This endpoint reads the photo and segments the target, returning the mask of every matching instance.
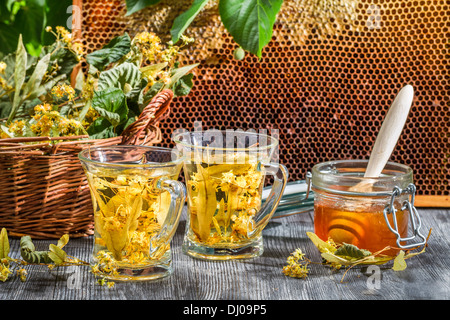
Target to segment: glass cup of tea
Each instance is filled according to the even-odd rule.
[[[185,233],[182,249],[185,254],[199,259],[214,260],[246,259],[260,256],[263,252],[262,232],[274,213],[282,196],[288,177],[288,171],[284,165],[271,161],[278,144],[278,139],[261,133],[229,130],[208,130],[206,131],[180,132],[173,135],[174,142],[184,158],[184,173],[187,192],[188,210]],[[262,193],[266,176],[271,176],[273,181],[271,192],[266,200],[262,205]]]
[[[99,265],[105,278],[122,281],[146,280],[156,279],[170,275],[173,270],[170,243],[177,228],[185,201],[185,185],[177,180],[182,167],[183,160],[173,149],[143,146],[124,146],[97,147],[89,148],[80,152],[79,157],[86,174],[93,204],[94,218],[94,229],[93,264]]]

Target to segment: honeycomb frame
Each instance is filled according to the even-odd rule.
[[[194,87],[188,96],[174,98],[171,114],[161,125],[163,137],[161,146],[172,147],[171,134],[174,129],[181,128],[192,130],[194,121],[202,121],[202,129],[277,129],[280,137],[279,161],[288,167],[291,181],[305,179],[305,174],[314,164],[330,160],[353,159],[367,159],[388,108],[399,90],[406,84],[411,84],[416,90],[411,112],[390,160],[409,165],[413,170],[417,189],[416,206],[450,207],[450,127],[448,62],[449,52],[449,4],[445,1],[395,0],[347,0],[350,7],[348,16],[337,16],[345,0],[319,1],[331,6],[331,16],[321,17],[312,0],[285,0],[275,24],[272,41],[265,47],[260,60],[248,53],[242,60],[234,60],[233,53],[237,45],[223,27],[215,11],[214,3],[196,18],[186,33],[197,40],[186,53],[185,60],[190,63],[201,63],[195,72]],[[81,7],[81,23],[79,33],[88,52],[100,48],[112,38],[124,32],[152,31],[167,39],[173,18],[189,6],[190,2],[168,1],[126,17],[125,1],[88,1],[74,0],[74,4]],[[316,25],[309,18],[320,16],[321,25]],[[183,4],[176,7],[175,2]]]

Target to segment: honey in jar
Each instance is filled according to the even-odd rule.
[[[388,247],[393,247],[384,251],[380,254],[392,256],[396,255],[406,242],[401,240],[407,239],[410,216],[409,207],[404,205],[409,199],[409,194],[401,192],[393,197],[393,190],[407,190],[412,183],[412,170],[408,167],[400,164],[389,162],[384,169],[380,177],[371,179],[371,188],[360,192],[353,190],[352,187],[368,179],[363,177],[368,162],[364,160],[343,160],[326,162],[314,166],[312,170],[312,189],[314,193],[314,226],[315,234],[324,241],[332,240],[337,244],[353,244],[359,248],[375,253]]]
[[[357,202],[365,200],[357,199],[343,199],[337,202],[330,199],[323,199],[327,196],[321,195],[316,190],[316,195],[321,199],[315,203],[314,210],[314,226],[316,235],[326,242],[330,237],[336,244],[351,244],[374,253],[389,247],[398,247],[397,242],[397,236],[389,230],[383,212],[386,206],[370,204],[366,205]],[[396,211],[397,228],[402,238],[406,237],[408,225],[409,215],[403,210]],[[389,255],[394,255],[398,253],[398,249],[390,249],[382,252],[382,254]],[[389,224],[393,225],[393,214],[388,215]]]

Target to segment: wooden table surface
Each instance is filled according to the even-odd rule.
[[[380,268],[377,274],[368,267],[354,267],[347,272],[342,283],[344,270],[334,271],[330,268],[322,265],[311,265],[310,274],[305,280],[284,276],[282,270],[290,253],[300,247],[312,261],[320,261],[320,254],[306,235],[306,231],[313,231],[313,213],[309,212],[272,220],[263,233],[265,251],[261,257],[247,261],[226,261],[216,262],[197,260],[185,255],[180,251],[185,224],[185,211],[172,243],[173,253],[174,273],[169,277],[154,281],[134,283],[117,282],[112,289],[97,284],[96,279],[90,272],[89,267],[58,267],[51,271],[45,266],[34,265],[28,267],[28,280],[22,283],[16,276],[5,282],[0,282],[0,301],[15,300],[177,300],[188,301],[213,300],[222,301],[259,300],[263,301],[288,300],[450,300],[450,208],[418,208],[422,219],[422,233],[426,235],[431,227],[432,229],[429,246],[424,253],[407,261],[407,268],[403,271],[393,271],[391,263]],[[71,239],[65,249],[68,254],[88,261],[91,253],[92,237]],[[11,250],[10,257],[19,258],[19,239],[10,239]],[[34,240],[37,250],[46,250],[49,244],[57,241]]]

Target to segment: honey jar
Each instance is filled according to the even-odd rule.
[[[342,160],[340,161],[332,161],[316,164],[307,175],[308,190],[314,190],[314,230],[317,236],[325,241],[332,240],[337,244],[351,244],[374,253],[382,250],[382,254],[392,256],[398,254],[399,250],[411,248],[424,244],[426,239],[420,232],[421,219],[414,205],[414,197],[416,188],[413,182],[413,172],[410,167],[389,161],[378,178],[365,178],[364,175],[368,162],[364,160]],[[412,235],[410,235],[409,226],[412,230]],[[419,240],[412,244],[411,240]]]

